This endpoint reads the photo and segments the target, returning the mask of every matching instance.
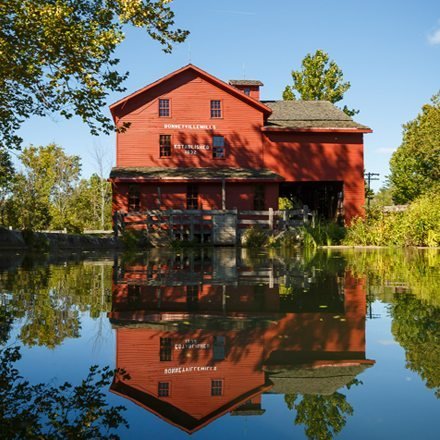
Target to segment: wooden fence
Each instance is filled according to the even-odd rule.
[[[233,244],[239,239],[243,230],[255,226],[270,230],[282,230],[314,222],[314,215],[305,205],[302,209],[290,210],[231,210],[151,210],[139,212],[116,212],[113,219],[114,229],[116,237],[128,230],[144,230],[147,235],[166,232],[171,240],[184,240],[204,242],[210,242],[218,244]]]

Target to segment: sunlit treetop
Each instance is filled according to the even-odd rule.
[[[184,41],[189,32],[174,28],[174,14],[170,6],[172,0],[9,0],[0,4],[0,148],[19,148],[21,141],[17,132],[24,120],[32,116],[45,116],[55,111],[68,119],[77,114],[89,126],[92,134],[108,133],[114,129],[112,122],[102,111],[109,93],[125,91],[121,84],[129,74],[117,72],[115,65],[120,61],[113,56],[115,49],[124,39],[123,26],[127,24],[144,29],[150,37],[159,42],[165,52],[170,52],[174,44]]]

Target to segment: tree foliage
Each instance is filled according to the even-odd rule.
[[[393,187],[393,201],[398,204],[405,204],[415,199],[440,181],[440,92],[432,97],[431,103],[423,106],[422,111],[416,118],[403,126],[403,138],[402,143],[392,156],[390,163],[391,174],[389,179]]]
[[[302,396],[298,394],[285,394],[285,402],[290,410],[296,410],[295,424],[301,424],[305,425],[305,433],[308,439],[313,440],[330,440],[344,428],[347,415],[351,416],[354,410],[347,400],[345,395],[338,392],[328,395],[315,395],[307,394]]]
[[[69,232],[80,232],[84,229],[111,229],[111,187],[104,177],[94,174],[88,179],[80,179],[81,163],[79,156],[66,154],[62,148],[54,143],[47,146],[31,146],[23,150],[19,157],[24,171],[14,174],[5,190],[5,196],[0,201],[2,209],[0,220],[3,224],[19,229],[32,230],[61,230],[65,229]],[[2,194],[0,185],[0,196]]]
[[[440,361],[440,308],[430,305],[411,295],[405,294],[396,294],[392,303],[391,314],[393,318],[392,327],[392,331],[397,341],[405,350],[407,368],[418,373],[425,382],[427,387],[434,390],[436,397],[440,399],[440,371],[439,367]]]
[[[72,197],[76,183],[79,179],[81,167],[79,156],[68,156],[61,147],[55,144],[51,144],[47,146],[31,146],[23,150],[19,157],[24,168],[23,172],[17,173],[11,190],[12,194],[9,201],[9,222],[21,229],[47,229],[52,225],[55,229],[65,226],[74,221],[72,214]]]
[[[13,185],[13,180],[15,175],[15,171],[9,152],[5,150],[0,149],[0,224],[4,218],[5,214],[5,205],[8,194],[9,195]]]
[[[0,307],[0,342],[7,339],[12,322],[17,319],[23,320],[18,333],[19,341],[28,346],[44,346],[52,349],[61,344],[66,338],[79,338],[81,326],[81,313],[87,312],[92,318],[98,318],[101,314],[111,309],[111,266],[96,261],[93,265],[78,263],[44,265],[40,260],[39,265],[31,268],[21,268],[0,273],[0,295],[4,292],[15,292],[7,304]]]
[[[291,73],[293,81],[293,85],[287,85],[282,94],[284,100],[293,100],[297,99],[306,100],[325,100],[334,103],[341,101],[345,93],[351,86],[349,82],[344,82],[342,71],[335,61],[331,60],[326,52],[318,50],[313,54],[308,53],[303,60],[300,70],[293,70]],[[343,111],[350,116],[354,115],[359,112],[356,110],[351,110],[344,106]]]
[[[124,39],[123,26],[128,24],[144,29],[148,35],[161,44],[165,52],[170,52],[174,43],[183,42],[189,32],[179,29],[173,30],[174,14],[170,7],[170,0],[9,0],[0,4],[0,147],[15,148],[20,146],[21,140],[17,133],[24,120],[34,115],[43,117],[55,111],[68,119],[77,114],[90,128],[93,135],[102,130],[107,133],[114,129],[110,119],[101,112],[109,92],[123,91],[121,84],[128,75],[115,70],[119,60],[113,56],[115,49]]]
[[[9,439],[46,439],[50,440],[67,439],[116,439],[120,438],[112,432],[122,425],[128,427],[127,423],[121,413],[126,409],[122,406],[111,406],[107,403],[103,389],[111,383],[114,373],[109,367],[99,368],[95,366],[91,367],[88,374],[79,385],[74,386],[67,382],[57,386],[41,383],[34,385],[23,379],[14,364],[21,358],[18,347],[13,347],[0,351],[0,418],[2,437]],[[119,374],[125,374],[122,370]]]
[[[433,184],[432,188],[428,191],[417,198],[409,204],[406,211],[384,214],[380,206],[376,205],[372,206],[368,211],[368,215],[365,219],[359,218],[354,220],[347,229],[347,233],[343,243],[350,245],[402,246],[425,246],[436,247],[440,245],[440,184]]]

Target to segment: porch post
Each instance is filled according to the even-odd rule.
[[[226,210],[226,191],[225,184],[225,180],[223,177],[222,182],[222,210]]]

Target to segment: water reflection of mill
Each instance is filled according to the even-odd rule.
[[[328,270],[305,267],[301,259],[289,258],[289,265],[279,258],[273,260],[264,255],[249,254],[244,250],[223,249],[164,255],[152,253],[134,261],[115,261],[112,312],[108,314],[117,334],[117,367],[129,372],[131,379],[116,378],[111,390],[133,401],[188,432],[197,430],[224,414],[262,414],[261,393],[329,395],[354,380],[357,375],[375,362],[365,359],[365,283],[353,278],[344,268]]]

